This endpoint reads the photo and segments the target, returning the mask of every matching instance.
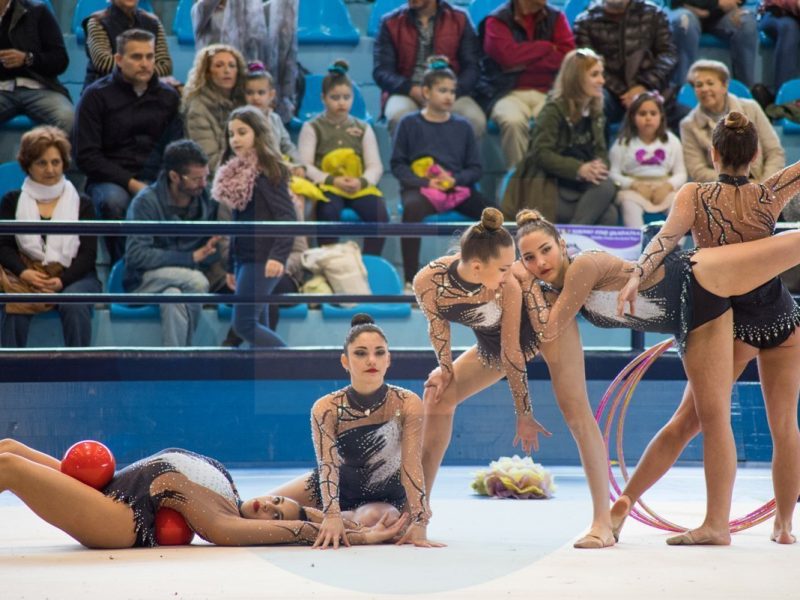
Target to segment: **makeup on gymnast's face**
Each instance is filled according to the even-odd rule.
[[[564,254],[562,244],[551,235],[543,231],[533,231],[519,240],[519,248],[523,265],[532,275],[548,283],[555,283],[563,274],[564,266]]]

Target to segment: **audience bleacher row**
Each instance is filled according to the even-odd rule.
[[[441,0],[376,0],[365,32],[374,38],[372,75],[381,92],[380,106],[368,106],[343,61],[333,61],[327,74],[300,75],[297,44],[356,45],[361,39],[342,0],[271,0],[179,0],[170,28],[164,26],[149,1],[137,0],[77,0],[70,28],[88,57],[83,91],[73,107],[59,78],[70,61],[52,4],[48,0],[0,0],[0,121],[25,119],[58,127],[70,135],[75,167],[68,171],[71,156],[61,156],[61,170],[86,187],[79,214],[106,219],[171,220],[230,220],[232,211],[211,199],[207,178],[234,155],[228,139],[231,113],[247,104],[254,105],[272,130],[270,145],[292,169],[289,187],[298,220],[389,222],[390,205],[379,186],[386,163],[400,186],[398,214],[404,223],[441,219],[475,220],[484,206],[500,203],[508,218],[522,207],[537,206],[562,223],[638,226],[668,211],[676,190],[688,179],[710,178],[709,136],[716,119],[736,108],[756,122],[763,148],[750,176],[760,181],[784,165],[785,156],[778,137],[759,103],[752,99],[757,45],[777,38],[775,74],[776,102],[767,109],[771,117],[784,118],[784,133],[791,132],[799,95],[797,7],[779,0],[739,3],[735,0],[673,0],[670,7],[642,0],[508,0],[477,0],[459,5]],[[228,244],[224,238],[106,238],[113,282],[126,290],[172,293],[227,290]],[[481,193],[481,138],[498,131],[509,182],[499,199]],[[190,345],[199,307],[172,304],[161,307],[164,345]],[[44,185],[26,165],[5,165],[16,179],[0,177],[6,194],[0,212],[18,220],[17,197],[33,197],[28,189]],[[297,292],[308,275],[301,258],[309,242],[299,238],[276,291]],[[195,47],[194,64],[183,82],[174,77],[168,28],[181,44]],[[25,248],[12,238],[3,241],[2,272],[19,279]],[[419,239],[401,240],[405,289],[419,266]],[[22,320],[3,310],[3,346],[24,345]],[[730,49],[733,76],[723,63],[698,58],[699,48],[715,44],[714,38]],[[383,117],[393,139],[391,155],[381,155],[372,115]],[[365,239],[364,255],[381,255],[384,239]],[[85,333],[68,337],[64,314],[66,344],[86,345]],[[39,141],[37,160],[60,144]],[[273,306],[265,323],[275,328],[277,309]],[[760,102],[771,91],[756,85]],[[295,147],[287,130],[300,133]],[[42,211],[30,218],[51,218]]]

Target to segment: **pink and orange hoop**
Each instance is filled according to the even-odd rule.
[[[670,339],[655,345],[639,355],[624,368],[612,382],[603,397],[595,413],[595,418],[602,430],[609,458],[609,477],[611,488],[611,501],[615,501],[622,493],[612,468],[610,439],[612,428],[616,433],[616,449],[620,471],[625,483],[629,478],[627,467],[625,462],[623,444],[623,433],[626,414],[637,385],[653,362],[673,345],[674,340]],[[670,522],[656,513],[640,498],[631,509],[630,516],[640,522],[662,530],[677,532],[682,532],[690,529]],[[773,516],[775,512],[775,502],[774,498],[746,516],[731,520],[729,526],[732,533],[744,530],[759,524]],[[618,420],[614,429],[614,420],[620,409]],[[608,405],[608,415],[604,413]]]

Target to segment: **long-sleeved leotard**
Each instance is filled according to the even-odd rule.
[[[666,333],[676,336],[680,349],[684,349],[687,333],[730,307],[728,300],[714,296],[700,308],[695,305],[695,297],[709,294],[695,283],[691,271],[691,252],[674,252],[639,286],[636,315],[616,316],[617,294],[628,281],[632,263],[602,251],[586,251],[575,256],[566,274],[562,289],[558,290],[538,280],[518,262],[513,265],[512,272],[522,288],[525,307],[538,339],[543,342],[550,342],[556,339],[580,311],[591,323],[604,328],[628,328],[640,331]]]
[[[453,374],[450,323],[454,322],[471,328],[476,336],[478,353],[485,365],[502,370],[506,375],[518,415],[531,413],[531,406],[528,388],[526,363],[523,348],[529,353],[533,351],[534,343],[527,321],[527,314],[522,309],[522,297],[518,282],[514,278],[508,277],[497,290],[491,290],[482,285],[465,282],[457,273],[459,255],[452,255],[435,260],[419,271],[414,280],[413,285],[418,302],[428,321],[429,336],[440,367]]]
[[[121,469],[103,490],[103,494],[132,507],[137,546],[153,547],[157,545],[155,530],[155,515],[160,507],[174,508],[183,515],[192,529],[204,539],[218,545],[258,545],[288,543],[313,543],[319,531],[319,524],[302,521],[272,521],[242,518],[239,512],[240,498],[228,471],[216,460],[183,449],[169,448]],[[364,543],[363,534],[356,532],[348,534],[351,543]]]
[[[718,182],[686,184],[679,193],[665,225],[644,250],[637,264],[643,280],[673,251],[686,233],[690,231],[697,247],[704,248],[757,240],[773,235],[776,223],[786,204],[800,192],[800,163],[795,163],[771,176],[761,184],[748,182],[747,178],[721,175]],[[800,321],[800,312],[779,279],[775,278],[752,292],[732,299],[734,314],[734,332],[736,337],[758,347],[770,347],[782,343]]]
[[[321,507],[326,515],[337,515],[343,510],[350,510],[369,502],[388,502],[407,512],[412,523],[426,525],[431,515],[425,490],[421,460],[422,404],[418,396],[402,388],[385,384],[372,394],[365,396],[348,387],[323,397],[314,404],[311,416],[312,433],[318,464],[312,483],[312,495],[318,494]]]

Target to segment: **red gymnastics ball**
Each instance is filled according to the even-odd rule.
[[[189,526],[183,516],[175,510],[164,507],[157,511],[155,519],[155,535],[158,545],[165,546],[187,545],[191,543],[195,535],[193,530]]]
[[[67,450],[61,462],[61,472],[77,479],[94,488],[100,490],[110,482],[114,475],[116,463],[111,451],[103,444],[97,441],[85,440],[75,444]]]

